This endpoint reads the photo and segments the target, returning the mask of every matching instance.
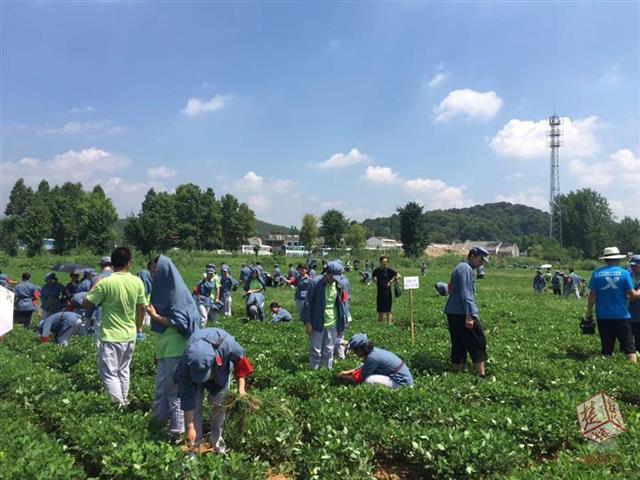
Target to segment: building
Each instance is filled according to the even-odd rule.
[[[430,244],[425,251],[425,255],[430,256],[438,256],[448,253],[452,253],[466,255],[470,249],[476,246],[484,248],[493,256],[498,257],[519,257],[520,253],[517,244],[513,243],[505,243],[498,241],[479,241],[467,240],[464,242],[453,242],[450,244]]]
[[[385,250],[402,248],[402,243],[394,239],[387,238],[381,237],[370,237],[366,242],[366,249],[371,250]]]
[[[275,249],[283,247],[296,247],[301,246],[300,241],[299,235],[270,234],[265,241],[265,244]]]
[[[247,239],[248,244],[253,246],[254,245],[262,246],[262,239],[259,237],[251,237]]]

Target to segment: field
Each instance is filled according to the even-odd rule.
[[[234,298],[234,317],[222,321],[220,326],[233,334],[246,349],[256,369],[249,383],[250,392],[264,401],[257,412],[233,411],[226,423],[225,439],[232,452],[226,456],[206,455],[193,458],[167,443],[165,434],[152,420],[154,372],[152,335],[137,346],[132,373],[131,407],[119,412],[101,393],[92,339],[75,337],[68,348],[38,344],[34,334],[17,328],[0,347],[0,477],[7,479],[80,479],[84,478],[127,479],[361,479],[566,478],[638,478],[640,467],[640,371],[617,353],[613,359],[600,358],[598,336],[582,336],[578,330],[579,317],[584,314],[585,301],[554,298],[549,293],[535,298],[531,291],[532,271],[491,264],[486,278],[478,281],[478,301],[489,347],[488,378],[483,380],[468,373],[448,374],[449,337],[442,309],[444,301],[432,287],[437,280],[448,281],[453,259],[434,262],[414,298],[418,343],[412,347],[408,330],[408,296],[406,292],[395,303],[396,325],[378,324],[375,315],[375,286],[363,287],[352,272],[353,295],[350,333],[367,332],[377,345],[397,353],[410,367],[416,382],[415,388],[395,391],[366,386],[343,386],[334,381],[335,372],[358,364],[352,356],[337,364],[333,372],[308,370],[308,342],[300,322],[273,325],[247,322],[239,292]],[[619,402],[628,431],[602,447],[594,447],[579,436],[575,405],[603,390]],[[37,284],[57,257],[4,259],[0,268],[14,278],[30,269]],[[220,265],[223,259],[179,253],[174,257],[189,286],[196,284],[207,261]],[[278,301],[294,313],[292,289],[269,289],[266,302]],[[405,275],[418,273],[418,265],[398,268]],[[239,272],[240,258],[229,259],[235,276]],[[95,263],[94,258],[68,259]],[[272,259],[263,263],[271,270]]]

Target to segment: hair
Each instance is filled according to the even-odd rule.
[[[572,273],[574,272],[574,268],[569,268],[569,272]]]
[[[147,269],[150,269],[153,264],[157,264],[158,258],[159,260],[159,256],[154,259],[148,261],[147,264]]]
[[[620,261],[620,259],[605,259],[605,263],[608,265],[619,265]]]
[[[271,302],[269,306],[270,309],[276,308],[280,308],[280,306],[278,302]]]
[[[304,264],[300,263],[301,264],[298,264],[296,268],[299,269],[308,269],[308,266]]]
[[[26,281],[30,279],[31,278],[31,274],[28,272],[24,272],[22,275],[22,281]]]
[[[385,255],[381,255],[379,258],[379,260],[381,263],[384,259],[389,260],[389,257]]]
[[[366,355],[370,354],[374,347],[374,345],[373,341],[370,340],[366,345],[367,346],[362,347],[362,351],[363,349]]]
[[[129,247],[124,246],[122,247],[117,247],[112,251],[111,256],[112,266],[116,269],[121,269],[125,268],[132,258],[132,253]]]

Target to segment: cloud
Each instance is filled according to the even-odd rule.
[[[83,122],[77,121],[71,121],[66,123],[62,127],[43,129],[41,133],[50,134],[80,134],[84,133],[105,134],[117,134],[127,131],[126,127],[115,125],[114,126],[110,120],[102,120],[98,121],[87,121]]]
[[[362,175],[361,180],[371,183],[378,184],[393,184],[397,182],[398,178],[398,174],[394,172],[391,168],[387,167],[375,166],[368,166],[364,174]]]
[[[495,136],[490,142],[490,148],[500,156],[517,159],[530,159],[546,157],[550,154],[547,142],[547,134],[549,129],[548,120],[531,121],[527,120],[511,119]],[[585,118],[573,120],[567,117],[562,117],[562,123],[561,127],[563,144],[560,148],[561,155],[578,157],[595,155],[600,149],[595,133],[599,126],[599,118],[593,115]]]
[[[572,159],[569,163],[569,172],[578,178],[581,185],[598,189],[609,187],[614,185],[619,188],[628,188],[635,189],[636,193],[640,190],[640,156],[629,149],[620,149],[610,155],[609,159],[604,161],[588,162],[582,159]]]
[[[464,187],[458,187],[450,186],[438,179],[418,178],[409,180],[404,183],[404,190],[414,198],[425,206],[428,210],[452,208],[460,208],[472,204],[471,200],[464,199]]]
[[[616,83],[624,78],[617,64],[613,64],[608,67],[607,68],[600,78],[600,83]]]
[[[428,84],[429,88],[435,88],[440,86],[444,84],[448,78],[450,73],[446,72],[438,72],[429,80]]]
[[[206,113],[217,111],[222,109],[230,103],[233,97],[230,95],[224,95],[218,94],[208,100],[205,100],[192,97],[188,101],[185,107],[181,112],[184,115],[188,117],[194,117]]]
[[[314,167],[321,170],[326,170],[343,168],[362,163],[369,163],[370,161],[369,157],[365,154],[361,152],[356,148],[352,148],[347,154],[341,153],[337,153],[333,155],[327,160],[311,165]]]
[[[514,204],[526,205],[543,210],[548,210],[548,201],[540,187],[532,187],[520,192],[506,195],[500,194],[496,196],[496,201],[501,202],[508,202]]]
[[[152,167],[147,170],[148,175],[150,178],[167,179],[173,177],[178,173],[176,171],[165,166],[159,166],[157,167]]]
[[[271,207],[272,203],[271,199],[267,195],[261,194],[254,194],[249,196],[248,195],[246,202],[255,212],[260,213],[265,211]]]
[[[487,120],[493,118],[499,111],[503,103],[501,98],[493,91],[483,92],[479,92],[469,89],[463,89],[450,92],[445,99],[442,100],[438,106],[434,108],[435,122],[446,122],[459,115],[465,115],[468,119],[479,120]]]

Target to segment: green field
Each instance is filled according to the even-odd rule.
[[[255,375],[249,382],[250,392],[264,400],[259,412],[233,411],[225,426],[225,440],[233,452],[224,457],[209,455],[192,458],[167,443],[165,434],[152,421],[154,372],[152,336],[137,346],[132,373],[131,407],[125,412],[118,411],[101,392],[93,344],[90,338],[75,337],[67,349],[50,344],[39,345],[34,334],[18,327],[0,347],[0,477],[8,479],[106,478],[129,479],[258,479],[281,474],[290,479],[443,478],[626,478],[640,478],[640,370],[618,353],[611,359],[600,358],[598,336],[581,336],[578,326],[586,301],[554,299],[550,293],[535,298],[531,292],[532,271],[489,265],[486,278],[478,281],[478,301],[488,343],[487,379],[480,379],[469,373],[448,374],[449,338],[442,309],[444,302],[432,286],[437,280],[448,281],[453,259],[435,261],[414,297],[417,343],[412,347],[408,327],[408,296],[406,292],[395,304],[396,325],[377,324],[375,310],[375,287],[361,286],[354,272],[349,275],[353,286],[351,334],[364,331],[379,346],[397,353],[413,372],[416,387],[394,391],[368,386],[338,385],[332,374],[358,364],[352,356],[336,365],[333,372],[308,370],[308,341],[298,320],[290,324],[247,323],[239,291],[234,297],[234,318],[221,320],[220,326],[231,332],[246,349],[255,367]],[[602,390],[619,402],[628,430],[610,443],[597,448],[579,436],[575,406]],[[21,258],[2,261],[1,269],[15,279],[24,270],[32,271],[34,283],[40,283],[48,268],[60,259],[45,256],[34,259]],[[223,259],[181,252],[173,256],[188,285],[196,285],[205,264],[211,260],[219,266]],[[294,314],[293,289],[268,289],[266,302],[277,301]],[[241,258],[229,258],[233,272],[237,277]],[[413,268],[398,268],[405,275],[418,275],[418,264]],[[264,260],[266,270],[272,270],[273,260]],[[91,261],[96,259],[75,257],[69,261]],[[589,272],[577,272],[587,279]]]

